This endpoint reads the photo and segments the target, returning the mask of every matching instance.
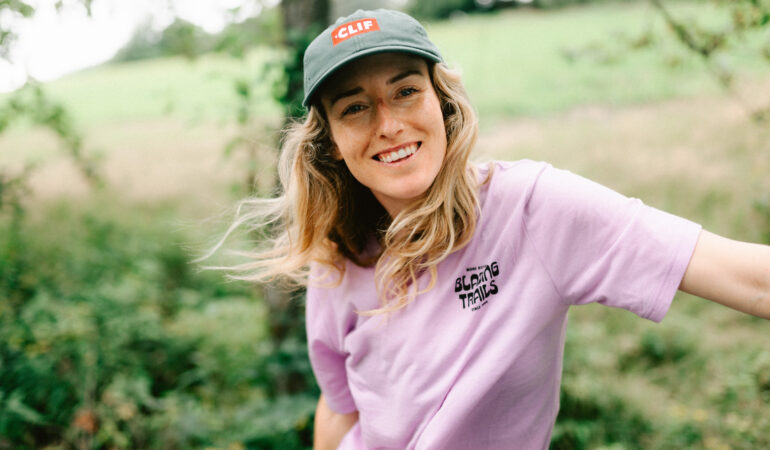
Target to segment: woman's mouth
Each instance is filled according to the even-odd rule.
[[[412,144],[405,145],[393,151],[383,152],[376,155],[374,158],[382,162],[391,163],[399,162],[406,159],[416,153],[422,142],[410,143]]]

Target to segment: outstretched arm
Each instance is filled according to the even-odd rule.
[[[679,288],[683,291],[721,304],[742,312],[770,320],[770,246],[731,240],[703,230],[700,235],[694,252]]]
[[[336,449],[345,435],[355,424],[358,420],[358,412],[343,414],[336,413],[330,409],[322,395],[321,395],[317,406],[314,425],[314,450]]]

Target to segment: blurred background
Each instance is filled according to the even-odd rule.
[[[159,448],[296,449],[311,447],[313,412],[318,393],[306,356],[302,294],[226,280],[221,272],[203,271],[192,261],[217,241],[232,219],[234,202],[250,194],[269,196],[275,192],[274,166],[280,127],[301,113],[301,55],[308,41],[336,17],[360,7],[399,8],[420,17],[450,66],[459,68],[482,121],[476,160],[536,158],[573,171],[649,204],[703,224],[706,229],[736,239],[770,243],[770,1],[451,0],[419,1],[197,0],[0,0],[0,265],[0,448],[97,449]],[[568,333],[560,414],[551,443],[554,449],[770,449],[770,353],[767,323],[680,293],[663,324],[654,325],[625,312],[597,306],[572,308]],[[257,236],[246,232],[229,239],[225,248],[244,249]],[[237,261],[222,251],[211,260],[229,265]]]

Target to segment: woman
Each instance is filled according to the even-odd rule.
[[[530,160],[476,167],[467,163],[477,135],[476,117],[457,74],[447,69],[419,22],[394,10],[360,11],[340,19],[318,36],[308,48],[304,58],[306,120],[289,131],[281,158],[281,178],[286,194],[275,200],[247,200],[237,224],[272,225],[278,236],[239,269],[249,272],[248,279],[263,280],[281,275],[308,282],[307,325],[310,360],[322,391],[316,414],[316,448],[437,448],[442,449],[547,448],[557,413],[567,310],[571,305],[595,302],[627,309],[654,322],[663,319],[677,288],[747,313],[770,319],[770,247],[728,240],[701,230],[699,225],[648,207],[575,175]]]

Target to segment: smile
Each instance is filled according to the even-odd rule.
[[[397,149],[390,151],[383,152],[376,155],[374,158],[382,162],[391,163],[398,162],[407,158],[414,154],[418,149],[420,145],[419,142],[405,145]]]

